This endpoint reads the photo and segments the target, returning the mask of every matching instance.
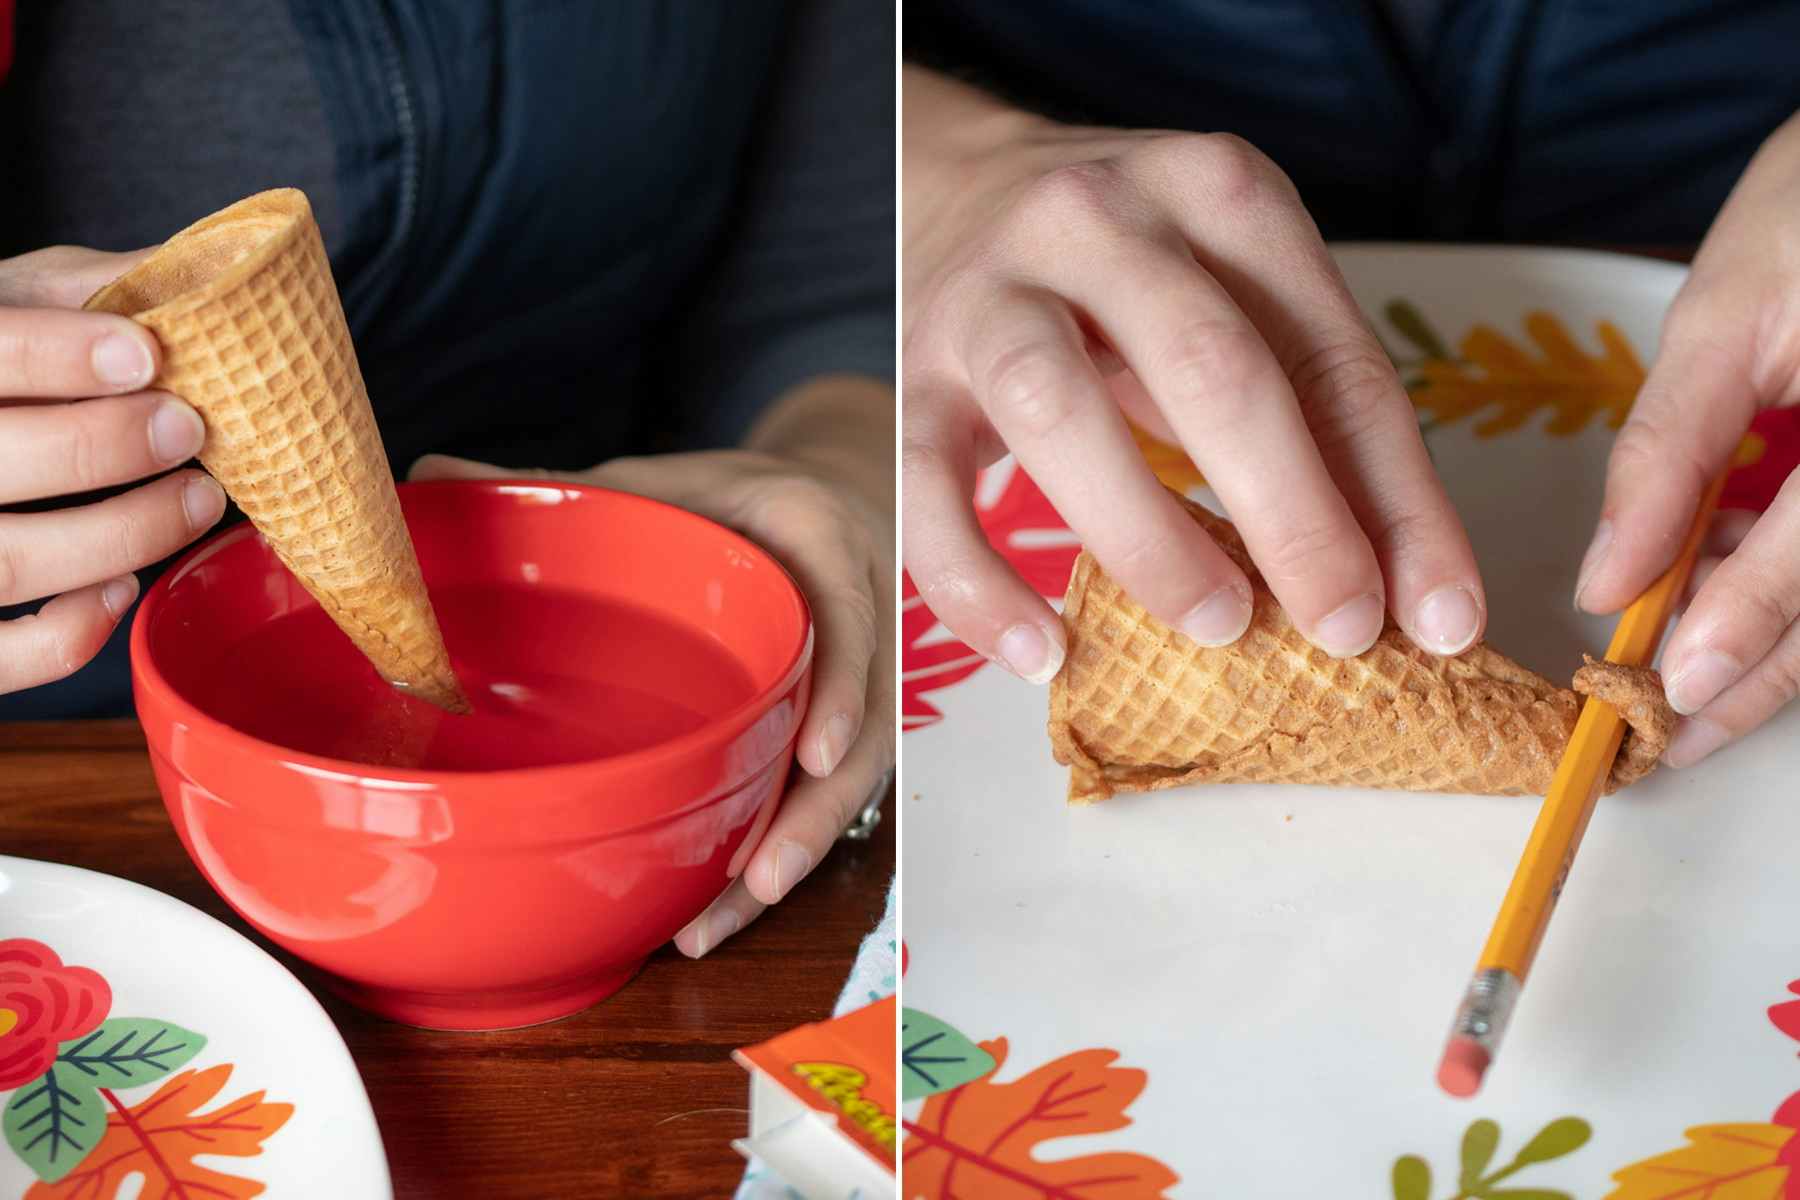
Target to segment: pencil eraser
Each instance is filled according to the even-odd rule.
[[[1473,1096],[1479,1088],[1484,1074],[1491,1061],[1490,1053],[1478,1043],[1466,1038],[1452,1038],[1448,1043],[1438,1069],[1437,1078],[1440,1087],[1451,1096],[1462,1098]]]

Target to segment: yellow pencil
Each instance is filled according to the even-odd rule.
[[[1613,706],[1591,697],[1585,701],[1457,1015],[1437,1074],[1439,1084],[1449,1095],[1473,1096],[1491,1063],[1623,737],[1624,721]],[[1657,650],[1668,619],[1686,586],[1726,479],[1723,473],[1708,489],[1676,561],[1622,615],[1605,656],[1611,662],[1634,666],[1647,665]]]

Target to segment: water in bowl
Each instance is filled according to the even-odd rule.
[[[442,770],[499,770],[604,758],[640,750],[691,732],[750,699],[756,688],[744,666],[719,642],[646,609],[543,588],[488,585],[434,588],[431,597],[453,661],[475,711],[455,717],[386,684],[320,608],[311,608],[274,621],[227,647],[190,696],[208,714],[254,737],[315,755],[385,766]]]

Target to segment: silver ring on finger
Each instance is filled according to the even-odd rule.
[[[867,841],[872,837],[882,820],[882,806],[895,777],[895,769],[889,768],[878,780],[856,817],[840,836],[844,839],[855,841]]]

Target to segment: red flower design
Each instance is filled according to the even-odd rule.
[[[1800,1040],[1800,999],[1776,1004],[1768,1008],[1768,1016],[1777,1029],[1793,1039]],[[1788,984],[1788,990],[1795,995],[1800,995],[1800,979]]]
[[[29,939],[0,940],[0,1091],[16,1088],[40,1076],[54,1063],[59,1044],[90,1032],[105,1019],[113,999],[108,984],[95,970],[65,965],[50,947]]]
[[[1720,501],[1720,508],[1766,511],[1789,476],[1800,464],[1800,408],[1765,409],[1752,420],[1751,431],[1763,440],[1760,456],[1747,465],[1737,467],[1729,476]]]

